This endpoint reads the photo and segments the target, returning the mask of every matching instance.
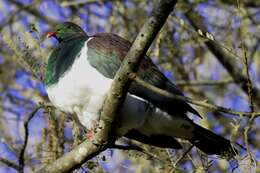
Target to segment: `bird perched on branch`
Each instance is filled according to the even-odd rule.
[[[109,33],[102,33],[91,36],[89,36],[76,24],[69,22],[65,22],[58,25],[55,31],[48,33],[47,37],[53,37],[58,40],[59,44],[54,49],[49,57],[44,81],[50,101],[58,108],[65,112],[77,115],[80,123],[90,131],[94,129],[99,117],[101,108],[106,95],[109,91],[112,81],[124,58],[131,46],[130,42],[117,35]],[[116,132],[117,136],[123,136],[148,144],[161,147],[180,149],[181,145],[175,138],[185,139],[207,154],[214,154],[224,156],[233,157],[236,153],[229,140],[222,137],[194,123],[186,114],[190,112],[200,117],[199,113],[184,101],[178,100],[160,95],[160,94],[148,89],[134,81],[131,85],[126,97],[119,110],[119,120]],[[183,96],[183,93],[170,81],[161,73],[148,56],[145,56],[142,61],[138,70],[137,75],[143,81],[173,94]]]

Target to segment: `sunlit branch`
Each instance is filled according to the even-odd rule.
[[[61,6],[64,7],[73,6],[77,6],[84,5],[92,3],[97,3],[102,4],[102,1],[98,0],[82,0],[80,1],[65,1],[61,3]]]
[[[250,109],[253,114],[250,118],[248,122],[246,127],[245,128],[244,134],[246,146],[247,152],[251,162],[254,162],[254,160],[252,156],[252,154],[249,147],[248,138],[248,133],[250,130],[254,121],[257,116],[255,113],[255,104],[253,98],[253,86],[251,78],[249,71],[249,64],[248,60],[247,51],[245,44],[246,43],[242,40],[244,39],[243,36],[244,36],[242,30],[243,24],[240,28],[240,34],[242,38],[240,38],[241,40],[241,45],[243,53],[244,63],[244,67],[246,72],[247,86],[247,91],[249,99],[250,107]],[[242,14],[240,6],[239,1],[237,2],[238,6],[238,8],[237,6],[240,15]],[[240,16],[241,24],[242,22],[241,18]]]
[[[209,81],[211,80],[205,81],[177,81],[174,83],[178,86],[188,86],[192,87],[197,86],[217,86],[224,85],[233,84],[235,83],[233,79],[227,79],[229,80],[213,81]]]
[[[254,8],[258,8],[260,6],[260,2],[255,0],[250,0],[252,1],[241,1],[241,4],[242,2],[244,6]],[[220,0],[221,3],[228,5],[232,5],[237,6],[237,2],[239,1],[227,0]]]

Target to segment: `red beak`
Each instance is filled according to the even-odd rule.
[[[48,32],[47,34],[47,38],[54,37],[56,34],[56,32]]]

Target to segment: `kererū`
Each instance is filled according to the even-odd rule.
[[[93,130],[99,117],[103,102],[106,95],[109,91],[112,81],[124,58],[131,46],[130,42],[117,35],[109,33],[100,33],[92,36],[88,36],[81,27],[71,22],[65,22],[58,25],[55,31],[48,33],[47,37],[53,37],[58,40],[59,44],[52,52],[49,57],[44,80],[48,96],[53,105],[67,113],[76,114],[81,124],[89,130]],[[232,146],[230,141],[196,124],[187,116],[187,112],[200,116],[198,112],[185,102],[166,97],[147,89],[135,82],[133,82],[122,105],[119,110],[120,116],[116,133],[119,136],[123,136],[148,144],[161,147],[180,149],[181,145],[175,138],[185,139],[207,154],[214,154],[224,156],[232,157],[236,155],[236,151]],[[138,70],[137,76],[148,83],[171,93],[183,96],[182,92],[158,70],[158,69],[148,56],[145,56],[142,61]]]

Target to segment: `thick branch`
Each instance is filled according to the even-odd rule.
[[[114,117],[116,114],[117,109],[124,100],[126,94],[133,79],[135,78],[136,72],[143,56],[144,56],[152,42],[161,28],[165,22],[168,16],[172,10],[176,2],[172,0],[160,0],[157,7],[154,8],[152,16],[148,19],[142,28],[132,46],[126,56],[124,61],[116,75],[112,84],[110,92],[107,96],[106,103],[103,107],[101,114],[101,118],[104,118],[104,122],[106,123],[108,127],[113,125]],[[104,133],[97,139],[106,139],[103,137],[111,137],[108,134],[112,128],[106,128],[110,130],[103,130]]]
[[[247,82],[247,78],[243,73],[242,75],[242,70],[238,65],[237,61],[237,57],[236,57],[230,53],[228,53],[222,48],[220,44],[215,41],[209,39],[204,42],[209,49],[228,72],[235,82],[240,86],[243,91],[247,94],[248,89]],[[186,13],[187,17],[195,29],[198,30],[200,29],[203,33],[207,33],[208,32],[206,27],[203,23],[202,17],[198,15],[198,14],[191,10]],[[252,94],[255,102],[259,107],[260,105],[260,91],[255,87],[252,88]]]
[[[101,112],[101,118],[100,125],[99,129],[95,135],[95,144],[89,141],[85,141],[80,145],[59,159],[43,168],[38,171],[38,173],[49,173],[47,172],[55,173],[62,172],[62,173],[71,171],[79,166],[89,159],[106,149],[107,145],[110,141],[113,142],[114,138],[111,138],[114,122],[115,117],[118,107],[123,101],[132,79],[133,79],[140,63],[141,59],[145,54],[154,39],[166,20],[176,3],[176,0],[160,0],[157,7],[154,8],[152,16],[146,21],[137,37],[127,55],[124,61],[116,75],[113,82],[109,93],[106,99]]]

